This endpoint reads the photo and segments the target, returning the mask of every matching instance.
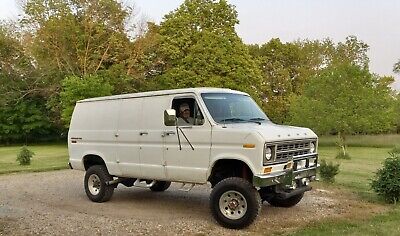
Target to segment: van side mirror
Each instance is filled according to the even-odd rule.
[[[176,111],[173,109],[166,109],[164,112],[164,124],[167,126],[176,126],[177,122],[176,117]]]

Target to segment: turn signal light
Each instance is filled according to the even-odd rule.
[[[245,143],[247,144],[243,144],[243,148],[255,148],[255,144]]]
[[[268,167],[264,168],[263,172],[264,174],[268,174],[271,173],[272,169],[272,167]]]

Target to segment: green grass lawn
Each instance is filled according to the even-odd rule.
[[[371,200],[375,198],[375,196],[371,190],[369,185],[370,181],[374,176],[376,171],[381,165],[385,158],[388,157],[388,152],[391,148],[357,147],[350,147],[347,149],[352,159],[336,159],[335,157],[339,149],[336,147],[319,147],[319,158],[336,163],[340,163],[340,171],[336,178],[336,184],[343,186],[356,193]]]
[[[36,145],[27,147],[35,153],[34,157],[31,160],[31,165],[21,166],[16,160],[17,154],[19,153],[21,146],[0,147],[0,174],[3,174],[15,172],[33,172],[53,170],[63,169],[68,168],[68,153],[66,145]]]
[[[353,147],[382,147],[391,148],[396,145],[400,145],[400,134],[383,134],[381,135],[348,135],[346,138],[346,142],[348,146]],[[321,136],[319,139],[319,145],[322,146],[335,146],[337,141],[337,136]]]
[[[342,187],[348,191],[352,191],[360,196],[360,200],[366,200],[378,203],[383,204],[370,188],[369,183],[374,176],[376,171],[381,165],[385,158],[389,156],[388,153],[392,148],[358,147],[349,147],[348,151],[351,157],[351,160],[336,159],[335,157],[338,151],[338,147],[326,146],[320,146],[319,151],[320,159],[325,159],[336,163],[340,163],[340,172],[336,177],[336,182],[332,185],[322,183],[318,183],[319,186],[331,188]],[[388,212],[370,217],[362,220],[347,220],[329,219],[315,222],[304,228],[290,235],[354,235],[358,236],[365,235],[400,235],[400,206],[393,205],[392,210]],[[383,143],[383,141],[378,139],[377,143]]]
[[[312,224],[308,227],[291,234],[293,236],[301,236],[305,235],[310,236],[318,236],[322,235],[326,236],[333,235],[337,235],[341,236],[343,235],[362,236],[391,235],[395,236],[400,235],[400,206],[394,207],[394,208],[394,209],[387,213],[376,215],[371,218],[364,220],[355,221],[345,220],[324,220],[321,222],[316,222]]]

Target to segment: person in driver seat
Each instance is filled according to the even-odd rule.
[[[193,125],[194,123],[194,119],[195,118],[191,117],[190,106],[186,103],[182,103],[181,105],[180,103],[179,109],[178,126],[184,126]]]

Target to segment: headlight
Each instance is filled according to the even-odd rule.
[[[311,142],[310,145],[310,153],[314,153],[316,151],[316,147],[315,142]]]
[[[272,158],[272,149],[269,147],[268,146],[265,150],[265,159],[266,161],[270,161]]]

